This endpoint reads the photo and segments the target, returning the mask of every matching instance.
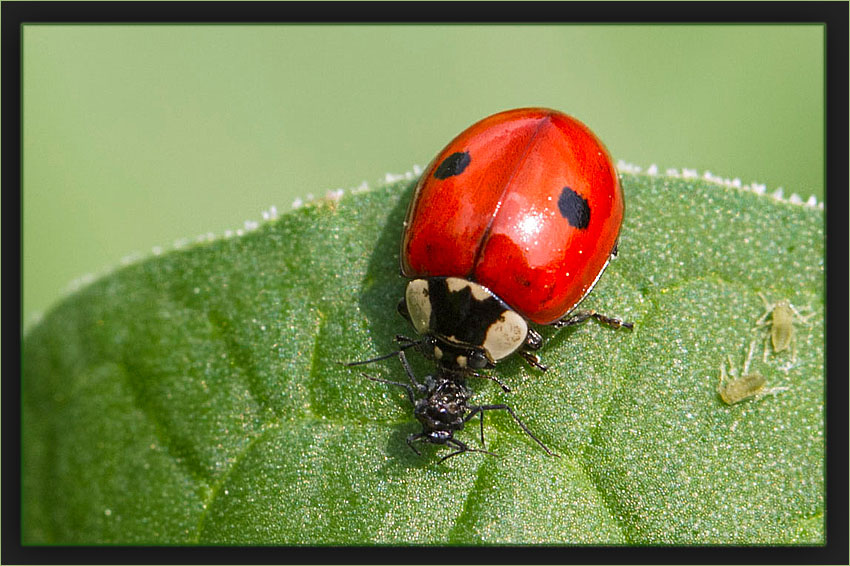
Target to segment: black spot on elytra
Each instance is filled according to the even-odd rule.
[[[458,175],[464,171],[471,161],[471,158],[468,152],[455,152],[444,159],[434,172],[433,176],[438,179],[445,179],[452,176]]]
[[[590,209],[586,199],[583,198],[569,187],[564,187],[558,200],[558,207],[561,214],[573,227],[580,229],[584,229],[588,226],[590,218]]]

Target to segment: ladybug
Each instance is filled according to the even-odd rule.
[[[625,203],[617,172],[605,147],[583,123],[561,112],[544,108],[524,108],[500,112],[477,122],[455,138],[431,161],[417,184],[404,221],[400,257],[402,275],[410,279],[398,309],[423,339],[402,346],[416,346],[425,356],[434,359],[444,371],[465,374],[489,367],[515,353],[537,368],[546,369],[535,353],[544,341],[529,323],[562,327],[594,318],[613,327],[632,328],[633,324],[589,310],[574,310],[592,289],[616,252]]]

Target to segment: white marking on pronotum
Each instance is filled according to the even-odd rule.
[[[432,307],[428,291],[428,282],[424,279],[414,279],[408,283],[405,294],[405,301],[412,324],[417,333],[422,334],[427,334],[429,330]]]
[[[500,360],[512,354],[522,346],[528,334],[528,327],[526,321],[517,312],[510,310],[505,310],[499,320],[490,325],[487,331],[483,346],[494,360]]]
[[[472,296],[477,300],[482,301],[493,296],[493,293],[488,290],[484,287],[480,285],[461,278],[449,277],[446,280],[448,291],[455,292],[461,291],[466,288],[470,288]]]

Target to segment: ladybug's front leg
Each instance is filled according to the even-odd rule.
[[[570,315],[551,324],[556,328],[561,328],[576,325],[584,322],[591,318],[595,319],[614,328],[622,328],[632,329],[635,324],[620,319],[607,316],[591,309],[575,311]]]
[[[525,341],[518,353],[530,365],[542,371],[547,371],[548,367],[540,361],[540,357],[532,351],[539,350],[543,343],[543,339],[541,335],[533,329],[529,328]]]
[[[547,371],[549,367],[542,363],[538,355],[526,350],[522,349],[517,352],[528,364],[542,371]]]

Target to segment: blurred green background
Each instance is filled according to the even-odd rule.
[[[472,25],[117,26],[28,25],[24,27],[23,304],[25,325],[60,299],[75,279],[119,266],[125,258],[149,255],[155,246],[168,251],[178,239],[242,228],[245,220],[260,220],[272,204],[284,213],[295,198],[380,181],[386,172],[401,173],[426,164],[453,136],[472,123],[498,110],[531,105],[550,106],[578,117],[598,134],[614,157],[644,167],[685,168],[767,185],[768,192],[782,186],[786,194],[823,197],[824,37],[823,26]]]

